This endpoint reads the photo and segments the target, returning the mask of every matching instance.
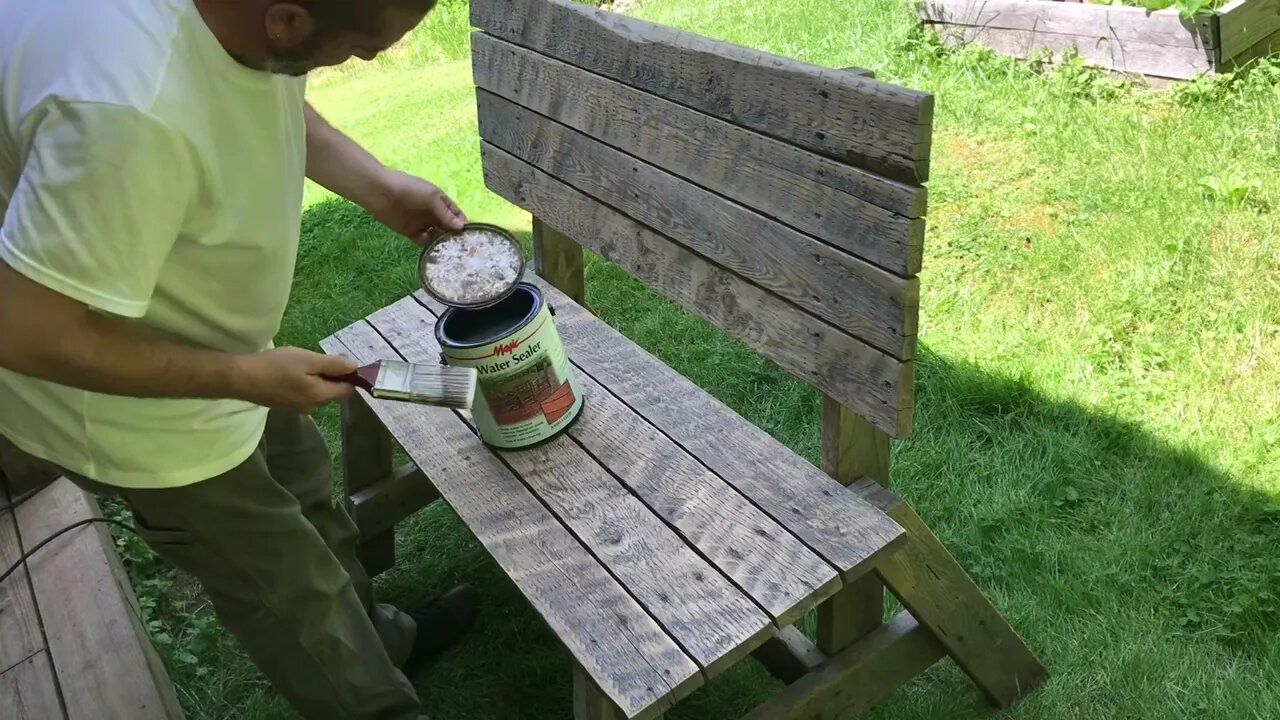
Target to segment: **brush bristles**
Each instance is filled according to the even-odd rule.
[[[425,364],[413,364],[400,361],[383,361],[373,393],[375,397],[425,404],[455,409],[470,410],[478,381],[478,372],[472,368]]]
[[[411,378],[411,393],[412,401],[457,409],[471,410],[477,382],[477,371],[471,368],[440,366],[415,366]]]

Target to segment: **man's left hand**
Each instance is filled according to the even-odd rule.
[[[467,223],[467,218],[460,208],[437,186],[425,180],[398,171],[387,170],[378,199],[369,209],[370,213],[387,227],[419,244],[426,244],[433,230],[459,230]]]

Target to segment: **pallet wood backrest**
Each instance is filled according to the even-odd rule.
[[[820,68],[561,0],[472,0],[473,58],[486,185],[550,226],[622,267],[652,288],[713,323],[888,433],[904,437],[911,429],[920,268],[932,119],[932,96],[875,81],[866,72]]]

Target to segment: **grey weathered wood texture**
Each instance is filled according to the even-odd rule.
[[[921,626],[906,612],[897,617],[783,690],[776,696],[745,716],[742,720],[844,720],[857,716],[885,699],[901,686],[927,669],[945,655],[945,651],[927,629]]]
[[[559,288],[580,305],[585,305],[585,282],[583,249],[580,245],[564,234],[547,225],[541,219],[534,217],[533,222],[533,245],[535,269],[538,275]]]
[[[919,272],[923,243],[926,191],[921,187],[900,183],[848,166],[482,33],[473,34],[473,71],[477,86],[704,187],[900,275],[911,276]]]
[[[60,703],[53,671],[47,651],[40,650],[0,673],[0,716],[7,720],[62,720],[67,717]]]
[[[584,392],[584,401],[589,408],[567,434],[641,501],[775,620],[777,626],[787,626],[839,589],[841,581],[835,570],[794,536],[590,376],[579,368],[576,373]],[[428,358],[437,351],[424,330],[424,317],[402,314],[377,322],[380,332],[405,353],[408,347]],[[564,475],[554,469],[555,459],[542,468],[534,450],[529,461],[538,474]],[[426,312],[439,313],[443,307],[425,298]]]
[[[666,237],[896,358],[911,359],[914,355],[919,280],[904,279],[700,187],[487,92],[478,91],[480,134],[482,139],[650,227],[660,228]]]
[[[854,73],[821,68],[560,0],[474,0],[471,5],[472,24],[492,35],[703,112],[803,147],[910,183],[927,179],[933,108],[932,96],[883,83]]]
[[[877,496],[875,500],[907,531],[909,538],[906,548],[878,567],[877,571],[884,583],[919,622],[933,634],[937,641],[997,707],[1008,707],[1047,679],[1046,669],[907,502],[892,502],[892,493],[876,484],[867,483],[868,489]]]
[[[814,326],[815,320],[786,301],[701,258],[674,242],[495,147],[485,144],[483,150],[486,183],[492,190],[550,222],[692,312],[698,314],[794,374],[851,406],[896,437],[910,433],[914,397],[913,363],[896,360],[829,325]]]
[[[822,421],[822,465],[825,472],[846,487],[859,479],[868,478],[887,488],[890,480],[890,440],[887,435],[828,396],[824,397]],[[817,614],[818,648],[828,655],[837,653],[880,626],[884,619],[884,604],[883,589],[877,577],[867,576],[849,584],[831,599],[820,606]]]
[[[903,540],[899,527],[795,453],[617,332],[575,305],[557,291],[544,285],[543,289],[557,309],[556,326],[575,364],[687,451],[833,565],[849,579],[860,577]],[[670,397],[681,397],[680,404],[670,402]]]
[[[444,409],[375,400],[361,394],[361,398],[394,433],[410,456],[435,483],[436,487],[602,691],[632,718],[651,718],[700,685],[704,679],[696,664],[497,457],[488,451],[458,415]],[[348,354],[364,363],[395,355],[395,350],[366,322],[348,327],[323,344],[328,352]],[[418,306],[410,297],[400,302]]]
[[[1065,3],[1044,0],[924,0],[917,5],[920,18],[928,22],[996,29],[1006,29],[1110,39],[1121,42],[1130,42],[1178,48],[1201,49],[1216,47],[1217,37],[1213,30],[1214,19],[1209,14],[1190,20],[1183,19],[1175,8],[1153,12],[1139,7]]]
[[[0,584],[0,672],[6,671],[46,647],[38,614],[25,567],[20,567],[6,580]],[[9,509],[0,510],[0,571],[8,569],[21,558],[22,552],[13,515]]]
[[[978,42],[1006,55],[1025,58],[1045,48],[1057,53],[1074,46],[1087,63],[1118,72],[1140,73],[1157,80],[1182,80],[1233,68],[1280,49],[1280,0],[1235,0],[1216,10],[1185,20],[1174,8],[1153,12],[1141,8],[1031,0],[925,0],[917,5],[921,21],[936,27],[945,41],[955,44]]]
[[[393,467],[393,450],[391,437],[366,404],[354,398],[342,401],[340,431],[342,448],[341,459],[348,510],[354,517],[357,513],[351,498],[376,483],[391,478]],[[387,531],[375,534],[362,532],[361,541],[357,549],[358,556],[366,571],[372,576],[393,568],[395,560],[394,531]]]
[[[727,668],[772,634],[771,619],[746,595],[683,540],[618,479],[631,471],[616,463],[620,437],[601,437],[597,431],[609,421],[597,417],[595,405],[580,419],[570,437],[563,436],[540,447],[499,454],[531,490],[700,665],[713,675]],[[394,305],[369,317],[370,323],[410,361],[421,361],[439,356],[440,350],[431,329],[436,319],[425,306],[410,303]],[[727,531],[730,527],[722,524],[715,529]],[[632,437],[630,443],[638,443],[643,437]]]
[[[1112,71],[1181,79],[1189,79],[1215,68],[1214,52],[1191,48],[1182,48],[1147,44],[1135,41],[1121,42],[1104,37],[1099,38],[1024,30],[940,25],[938,29],[943,41],[954,44],[980,43],[1002,54],[1026,59],[1042,49],[1051,50],[1056,57],[1069,48],[1074,48],[1083,60]],[[1066,5],[1055,1],[1054,5]]]
[[[27,565],[46,634],[50,659],[57,671],[68,717],[72,720],[175,720],[184,717],[164,667],[149,641],[132,589],[115,553],[114,542],[105,527],[95,524],[71,531],[49,544],[28,561]],[[93,499],[64,478],[45,489],[15,510],[21,537],[42,539],[79,520],[102,516]]]
[[[439,493],[420,469],[411,464],[394,469],[391,475],[349,495],[348,505],[362,536],[367,537],[378,537],[393,531],[397,523],[439,498]]]

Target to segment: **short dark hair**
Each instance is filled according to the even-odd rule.
[[[319,25],[330,29],[339,28],[358,32],[373,33],[379,29],[378,25],[386,11],[392,8],[398,8],[422,12],[430,12],[437,4],[437,0],[296,0],[308,10]]]

